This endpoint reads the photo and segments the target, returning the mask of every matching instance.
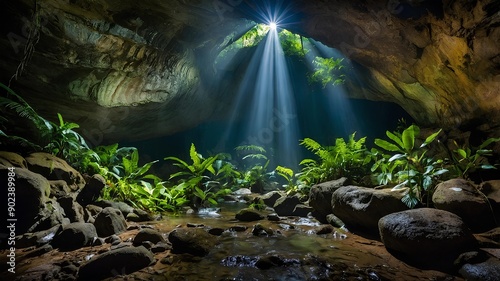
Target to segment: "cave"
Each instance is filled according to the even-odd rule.
[[[8,203],[3,205],[7,228],[0,231],[1,277],[17,280],[494,280],[500,279],[500,91],[500,3],[495,0],[390,0],[386,1],[256,0],[169,0],[163,1],[20,0],[3,2],[4,23],[0,40],[0,169]]]

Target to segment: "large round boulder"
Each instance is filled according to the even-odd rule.
[[[401,200],[407,190],[403,189],[398,190],[384,189],[377,189],[354,186],[344,186],[337,189],[332,196],[332,213],[345,223],[346,226],[365,231],[377,233],[378,227],[378,223],[379,219],[386,215],[409,209]]]
[[[174,253],[188,253],[197,256],[203,256],[207,255],[210,251],[216,244],[216,238],[204,230],[200,228],[178,228],[170,232],[168,238],[172,245],[172,249]]]
[[[8,167],[14,167],[27,169],[27,163],[25,159],[20,155],[16,153],[4,151],[0,151],[0,164],[4,165]]]
[[[25,158],[28,164],[29,169],[34,172],[38,173],[42,175],[46,178],[50,180],[62,180],[66,181],[69,187],[74,191],[81,189],[85,184],[84,179],[81,174],[69,165],[66,161],[55,156],[51,154],[43,152],[37,152],[31,154]]]
[[[496,226],[495,221],[490,203],[484,193],[480,192],[478,188],[472,183],[463,179],[452,179],[438,184],[432,198],[435,208],[451,212],[461,217],[466,224],[474,231],[479,232],[490,229]]]
[[[111,235],[120,233],[126,230],[127,226],[126,221],[121,211],[117,209],[110,207],[105,207],[96,217],[94,223],[99,237],[106,237]]]
[[[153,254],[143,246],[137,247],[126,247],[115,249],[93,257],[93,258],[86,262],[79,268],[77,280],[101,280],[110,277],[115,277],[121,275],[125,275],[137,271],[150,265],[155,261]]]
[[[74,250],[82,247],[91,245],[95,237],[97,237],[96,229],[92,223],[86,223],[76,222],[64,226],[62,231],[55,236],[52,242],[53,246],[61,249],[62,250]]]
[[[15,203],[14,207],[11,212],[9,211],[8,215],[12,214],[12,218],[17,218],[16,227],[16,233],[21,234],[27,231],[33,231],[40,219],[40,214],[43,210],[47,201],[49,200],[50,190],[50,185],[47,179],[42,176],[41,175],[22,168],[15,168],[11,170],[6,166],[0,164],[0,173],[1,171],[5,191],[3,198],[11,198],[16,201],[9,201],[11,205]],[[6,185],[8,177],[13,179],[14,186],[9,187]],[[5,210],[6,212],[7,210],[8,203],[6,199]],[[11,194],[15,194],[15,196],[8,195],[7,192]]]
[[[427,259],[436,260],[442,257],[455,257],[459,254],[476,246],[476,241],[472,233],[464,223],[460,217],[450,212],[431,208],[421,208],[390,214],[381,218],[378,223],[379,227],[380,236],[386,248],[394,252],[413,259]]]

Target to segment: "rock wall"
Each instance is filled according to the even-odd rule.
[[[311,1],[296,1],[297,9],[301,11],[302,20],[297,31],[340,50],[360,65],[361,80],[350,79],[347,84],[350,89],[349,93],[352,97],[394,101],[399,104],[418,121],[422,124],[447,128],[472,125],[477,126],[487,123],[482,129],[499,136],[500,111],[500,2],[492,0],[476,1],[362,1]]]
[[[25,66],[23,74],[11,85],[46,118],[55,119],[58,111],[68,120],[79,123],[83,134],[94,146],[106,141],[145,138],[169,134],[191,127],[225,111],[233,95],[234,81],[215,83],[213,66],[217,54],[228,43],[224,40],[245,22],[243,18],[261,20],[255,14],[241,12],[253,8],[253,1],[185,1],[179,0],[138,2],[130,0],[97,2],[88,0],[70,1],[55,0],[37,1],[36,9],[31,0],[8,1],[4,6],[6,24],[0,28],[5,36],[0,38],[1,53],[0,68],[1,81],[6,84],[23,58],[25,47],[34,47],[34,53]],[[493,0],[471,1],[462,0],[422,1],[391,0],[387,1],[343,1],[297,0],[291,2],[288,11],[296,22],[286,28],[338,49],[351,59],[358,75],[347,80],[346,86],[351,97],[396,102],[422,125],[450,128],[474,126],[491,135],[500,135],[500,23],[500,2]],[[31,37],[36,44],[29,44],[29,29],[38,30]]]

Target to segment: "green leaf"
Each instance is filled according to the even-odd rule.
[[[492,165],[488,164],[484,164],[480,166],[482,167],[480,168],[485,169],[495,169],[497,168]]]
[[[403,147],[406,152],[409,152],[413,150],[415,142],[416,135],[418,135],[419,129],[416,125],[411,125],[411,126],[404,130],[402,134]]]
[[[406,157],[406,154],[396,154],[394,155],[387,161],[392,162],[393,162],[393,161],[401,159]]]
[[[464,149],[458,148],[460,149],[455,150],[461,157],[465,159],[466,157],[467,159],[467,153]]]
[[[190,149],[190,158],[191,158],[193,162],[193,166],[199,165],[201,161],[201,157],[200,156],[197,152],[194,143],[192,143]]]
[[[386,135],[397,144],[403,149],[404,147],[403,143],[400,137],[389,131],[386,131]]]
[[[378,146],[388,151],[401,151],[399,147],[393,144],[388,142],[388,141],[380,139],[375,139],[374,143]]]
[[[488,139],[479,146],[479,149],[482,149],[494,142],[496,142],[500,141],[500,138],[490,138]]]
[[[439,135],[442,130],[441,128],[440,130],[434,133],[427,137],[423,144],[420,146],[421,148],[429,144]]]

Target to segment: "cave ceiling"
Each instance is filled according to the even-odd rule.
[[[176,133],[218,116],[227,111],[235,86],[231,79],[214,81],[215,70],[213,66],[218,54],[227,44],[228,35],[248,27],[249,20],[259,22],[263,20],[259,13],[265,1],[162,0],[136,1],[51,0],[41,1],[12,0],[5,3],[3,11],[6,24],[1,27],[4,36],[0,39],[2,83],[7,84],[20,65],[25,69],[10,85],[47,119],[55,119],[58,111],[68,120],[79,123],[83,134],[92,143],[154,137]],[[353,62],[359,75],[354,79],[347,79],[345,85],[349,97],[397,103],[422,125],[447,128],[475,126],[492,135],[499,135],[500,119],[500,2],[494,0],[476,1],[342,1],[299,0],[286,2],[286,29],[339,50]]]

